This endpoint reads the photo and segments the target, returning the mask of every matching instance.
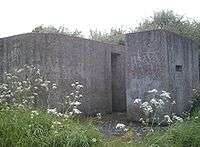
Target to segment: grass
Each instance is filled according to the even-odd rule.
[[[122,136],[116,136],[109,139],[105,139],[96,127],[89,121],[86,122],[76,118],[65,118],[46,113],[46,112],[38,109],[36,113],[30,109],[26,108],[12,107],[2,107],[0,110],[0,147],[150,147],[200,147],[200,111],[198,110],[192,113],[192,117],[189,119],[181,123],[177,123],[169,127],[167,131],[157,131],[150,134],[141,139],[133,141],[134,133],[130,131],[126,133]]]
[[[181,123],[177,123],[168,128],[169,129],[165,132],[155,132],[150,134],[143,139],[143,144],[150,145],[148,146],[167,147],[199,147],[200,145],[200,111],[198,110],[196,110],[196,111],[192,113],[192,117],[185,121]]]
[[[38,115],[34,113],[29,109],[19,108],[13,107],[11,108],[2,108],[0,111],[0,146],[3,147],[87,147],[96,146],[101,143],[101,135],[95,127],[90,124],[85,125],[80,124],[78,120],[74,119],[66,119],[58,117],[37,109]],[[95,142],[94,140],[95,137]]]

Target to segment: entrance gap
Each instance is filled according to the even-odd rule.
[[[122,112],[126,111],[126,105],[125,88],[125,68],[123,62],[123,60],[120,54],[115,53],[111,53],[111,63],[112,81],[112,111],[115,112]]]

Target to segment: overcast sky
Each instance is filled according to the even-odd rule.
[[[199,19],[200,15],[200,0],[0,0],[0,37],[4,37],[27,32],[30,32],[35,26],[43,24],[44,25],[53,25],[57,27],[63,25],[68,28],[73,30],[73,29],[77,28],[83,32],[87,36],[89,29],[98,29],[102,31],[108,30],[112,27],[118,27],[122,26],[125,28],[134,27],[146,17],[152,16],[153,12],[164,9],[168,9],[173,10],[177,13],[183,15],[194,18]]]

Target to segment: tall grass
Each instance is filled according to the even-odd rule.
[[[84,125],[80,124],[78,120],[74,119],[66,118],[61,118],[51,114],[49,114],[41,110],[33,111],[31,109],[14,107],[8,108],[10,107],[3,107],[0,111],[0,146],[3,147],[87,147],[96,146],[101,143],[101,135],[92,125],[88,124],[88,125],[84,124]]]
[[[192,117],[187,120],[187,118],[184,122],[180,123],[180,122],[175,124],[168,128],[169,129],[165,132],[156,132],[152,133],[145,137],[145,138],[143,141],[143,143],[149,146],[166,147],[199,147],[200,145],[200,111],[198,110],[196,110],[196,111],[192,113]]]

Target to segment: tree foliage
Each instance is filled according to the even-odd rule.
[[[57,28],[53,26],[46,26],[40,25],[36,27],[32,30],[32,32],[41,33],[57,33],[65,35],[68,35],[76,37],[81,37],[83,36],[81,31],[80,31],[77,29],[76,29],[73,31],[71,31],[67,28],[63,26],[61,26]]]
[[[200,22],[194,19],[192,19],[188,18],[183,15],[179,15],[170,10],[165,11],[163,10],[161,11],[155,12],[153,16],[144,20],[143,22],[139,24],[139,26],[135,28],[135,31],[142,31],[159,29],[163,29],[171,31],[191,38],[196,40],[200,40]]]
[[[131,31],[128,31],[121,28],[117,29],[111,29],[110,32],[103,32],[96,30],[90,30],[90,34],[89,38],[95,40],[109,43],[124,44],[124,34],[128,32],[148,31],[149,30],[162,29],[171,31],[181,35],[189,37],[196,40],[200,40],[200,22],[197,20],[189,18],[183,15],[179,15],[174,12],[175,11],[169,10],[164,10],[156,12],[155,12],[152,17],[147,18],[139,24],[139,26],[135,28],[131,28]]]
[[[124,35],[126,32],[127,31],[121,28],[116,29],[112,28],[111,28],[110,32],[103,32],[96,30],[98,29],[94,30],[90,30],[90,34],[89,37],[90,39],[102,42],[108,43],[112,43],[117,44],[124,45]]]

